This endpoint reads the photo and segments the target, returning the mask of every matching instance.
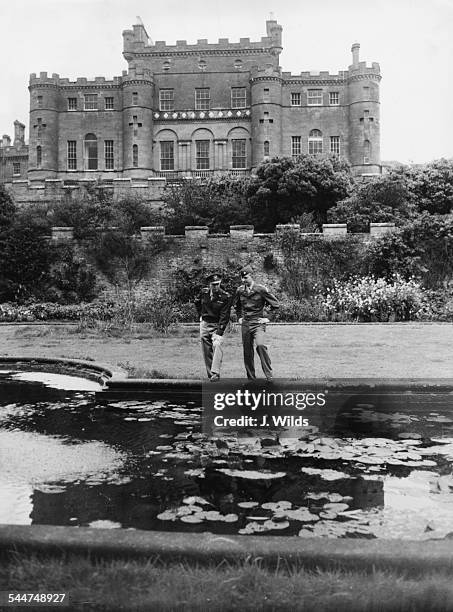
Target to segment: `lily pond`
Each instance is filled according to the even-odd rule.
[[[285,437],[284,429],[274,435],[210,438],[201,433],[201,407],[192,401],[177,405],[167,401],[112,401],[104,405],[95,402],[94,391],[101,389],[97,383],[63,375],[4,370],[0,372],[0,522],[10,524],[40,524],[152,530],[242,534],[295,535],[300,537],[438,539],[453,537],[453,420],[450,415],[452,398],[448,393],[439,401],[428,401],[421,411],[382,412],[361,396],[349,402],[347,411],[321,431],[314,427],[303,428],[299,437]]]

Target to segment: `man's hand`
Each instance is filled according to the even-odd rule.
[[[238,320],[238,323],[241,324],[242,324],[243,320],[243,319],[241,316]]]
[[[220,335],[214,332],[212,335],[212,342],[214,346],[217,345],[221,344],[223,340],[223,336]]]
[[[262,324],[269,323],[269,318],[265,317],[262,317],[258,319],[258,323]]]

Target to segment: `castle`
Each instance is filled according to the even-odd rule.
[[[151,44],[145,28],[141,23],[123,32],[124,55],[129,69],[111,80],[78,78],[74,81],[45,73],[30,74],[30,110],[29,145],[25,145],[23,124],[16,120],[14,142],[4,135],[0,147],[0,182],[8,183],[23,201],[36,199],[37,190],[51,191],[95,180],[112,185],[120,191],[127,186],[146,188],[147,199],[158,200],[158,191],[166,181],[188,177],[206,177],[216,173],[248,174],[264,160],[277,156],[296,156],[302,153],[317,154],[334,153],[349,161],[356,175],[381,173],[380,155],[379,84],[381,77],[378,63],[367,64],[359,60],[359,44],[352,45],[352,64],[339,74],[303,72],[297,75],[282,71],[278,61],[282,48],[282,26],[272,19],[266,22],[266,36],[256,43],[242,37],[237,43],[221,37],[216,44],[203,39],[191,45],[182,39],[170,46],[161,40]]]

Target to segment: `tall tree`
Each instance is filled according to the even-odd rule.
[[[326,221],[328,210],[351,193],[353,186],[353,180],[349,165],[335,156],[322,156],[302,155],[296,158],[275,158],[260,165],[257,169],[255,178],[251,183],[247,193],[252,212],[252,219],[258,231],[270,232],[274,231],[276,224],[288,223],[304,213],[312,213],[317,223],[321,224]]]

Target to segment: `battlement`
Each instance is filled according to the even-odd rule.
[[[349,66],[349,74],[352,75],[370,73],[380,75],[380,64],[377,62],[373,62],[370,64],[364,61],[360,61],[358,64]]]
[[[232,42],[227,38],[219,38],[217,43],[209,43],[207,39],[198,39],[196,43],[190,44],[185,40],[177,40],[175,44],[169,44],[165,41],[157,41],[151,45],[143,25],[134,25],[132,30],[127,30],[123,31],[123,47],[124,53],[137,53],[150,55],[198,53],[235,52],[247,50],[251,50],[276,49],[281,48],[281,35],[282,27],[274,20],[266,22],[267,36],[261,37],[260,41],[251,41],[250,38],[240,38],[238,42]]]
[[[331,81],[345,80],[349,74],[348,71],[340,71],[337,73],[332,74],[328,71],[303,71],[298,74],[293,74],[290,72],[282,72],[281,74],[283,81],[288,81],[301,80],[306,81],[333,80]]]
[[[98,76],[93,79],[89,79],[86,77],[79,77],[74,81],[72,81],[68,78],[61,78],[57,73],[53,73],[51,77],[49,77],[47,72],[40,72],[39,76],[32,72],[29,79],[30,87],[42,85],[67,86],[86,86],[113,85],[117,86],[122,82],[122,77],[116,75],[111,81],[102,76]]]

